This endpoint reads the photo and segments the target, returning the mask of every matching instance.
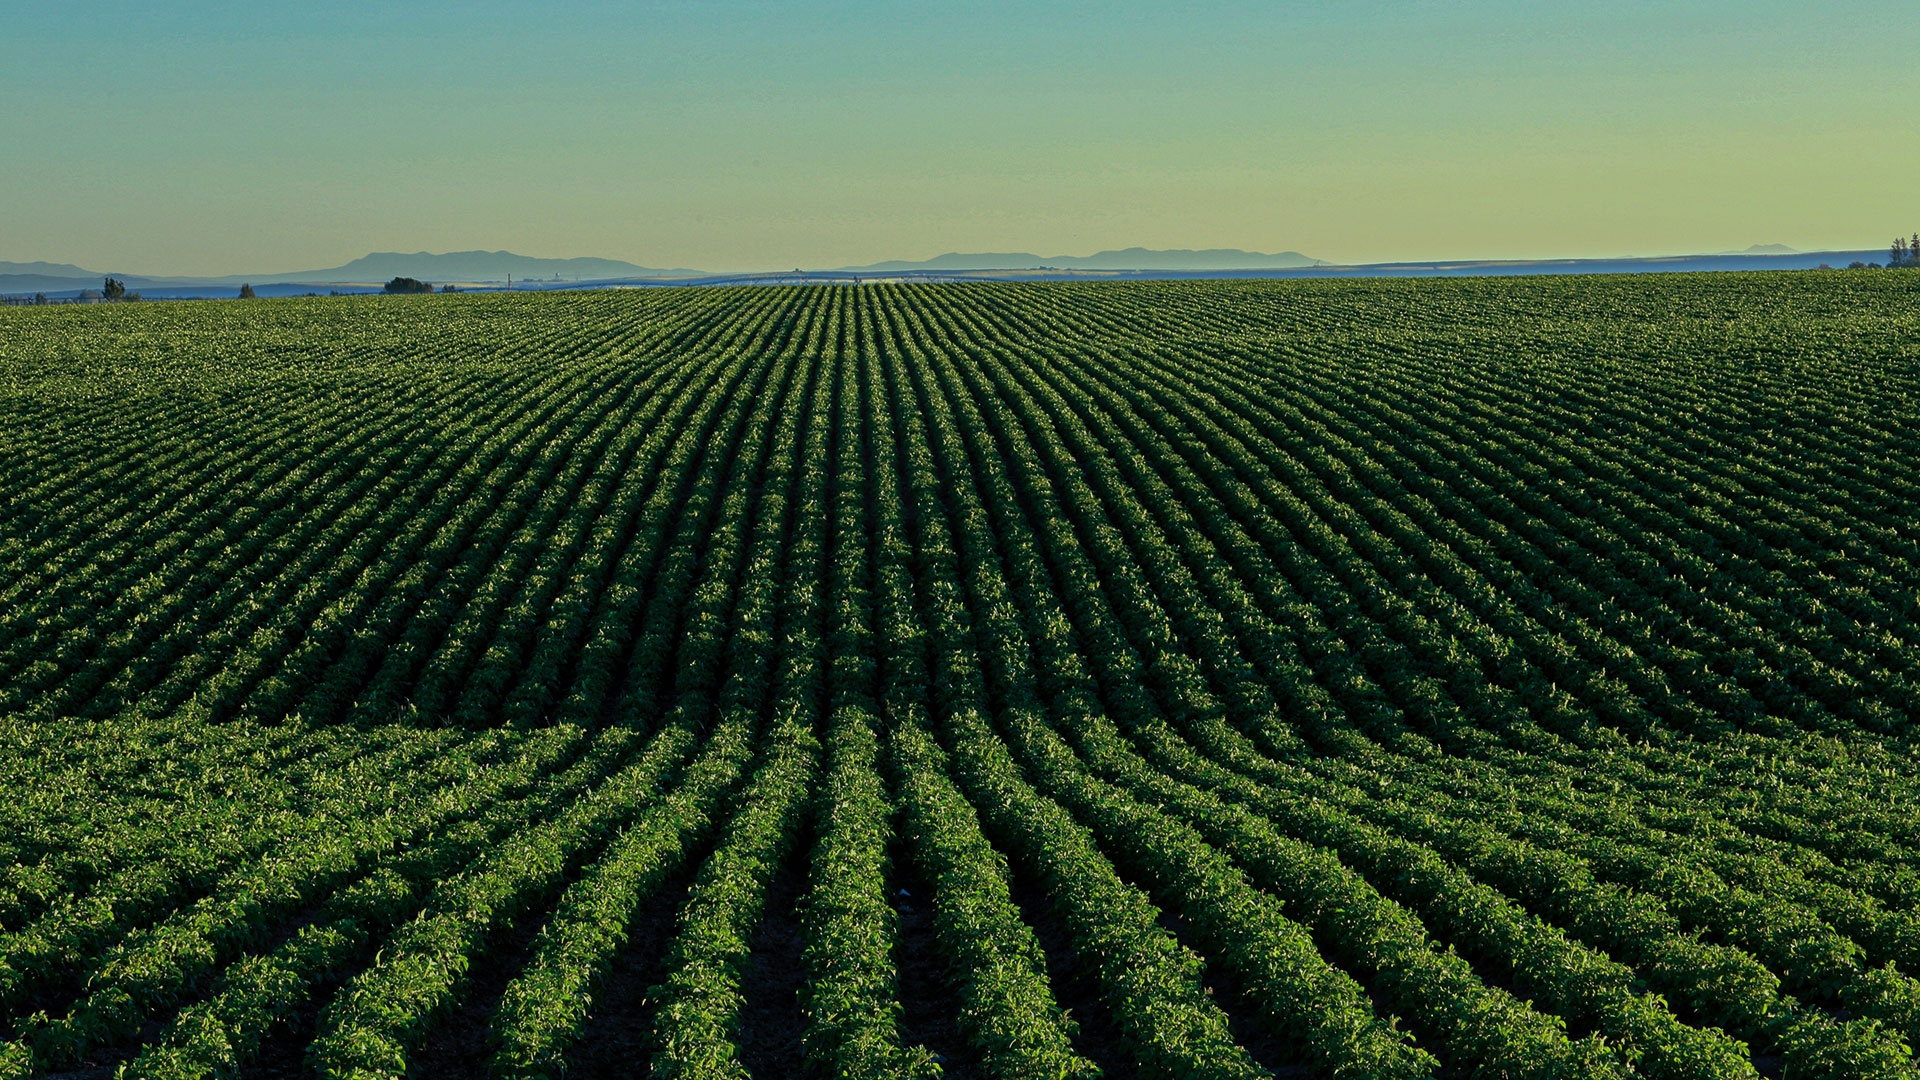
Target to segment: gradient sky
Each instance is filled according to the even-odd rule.
[[[591,255],[706,269],[831,266],[960,250],[1079,254],[1128,245],[1296,250],[1333,261],[1694,253],[1779,241],[1802,249],[1873,246],[1920,226],[1920,11],[1914,0],[1765,0],[1154,3],[1023,0],[588,3],[401,2],[50,4],[0,0],[0,260],[52,260],[134,273],[247,273],[333,266],[371,250],[507,249],[538,256]]]

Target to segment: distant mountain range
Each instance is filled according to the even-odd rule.
[[[592,258],[547,259],[525,256],[505,251],[474,251],[443,253],[374,252],[336,268],[255,276],[254,280],[231,275],[221,281],[261,280],[292,283],[382,283],[400,275],[426,281],[467,283],[505,282],[510,274],[515,281],[542,279],[571,282],[647,278],[700,276],[695,270],[650,268],[619,260]]]
[[[618,260],[591,258],[543,259],[502,251],[436,253],[375,252],[335,268],[260,274],[239,274],[209,277],[146,275],[84,269],[74,265],[43,262],[20,263],[0,261],[0,294],[67,292],[98,288],[107,273],[124,280],[130,290],[164,295],[203,295],[215,287],[298,285],[372,286],[402,276],[438,283],[505,283],[510,275],[515,282],[573,283],[590,281],[700,277],[699,270],[649,268]]]
[[[64,278],[94,276],[93,272],[70,264],[58,264],[38,261],[25,263],[0,261],[0,275],[13,277],[24,276],[42,276]]]
[[[592,258],[544,259],[502,251],[473,251],[446,253],[374,252],[336,268],[208,277],[146,275],[85,269],[70,264],[0,262],[0,293],[66,292],[98,287],[106,273],[123,279],[131,290],[173,295],[247,283],[260,287],[284,285],[371,286],[402,276],[436,283],[503,284],[509,279],[530,285],[696,278],[709,275],[697,270],[651,268],[619,260]],[[1303,268],[1321,264],[1294,251],[1271,255],[1230,249],[1157,251],[1137,247],[1085,256],[1042,257],[1027,253],[952,253],[921,261],[897,260],[838,270],[847,273],[896,273],[917,271],[1056,270],[1188,271]]]
[[[131,290],[155,298],[231,297],[242,283],[252,284],[261,296],[292,295],[318,290],[373,291],[392,277],[405,276],[429,282],[497,287],[511,276],[515,287],[537,289],[625,283],[683,284],[834,280],[878,277],[1055,280],[1170,277],[1381,277],[1807,269],[1884,260],[1885,250],[1800,252],[1776,243],[1716,254],[1613,259],[1473,260],[1338,265],[1290,251],[1270,254],[1236,249],[1156,250],[1136,247],[1080,256],[1040,256],[1029,253],[950,253],[919,261],[895,260],[829,270],[719,274],[686,269],[657,269],[619,260],[589,258],[543,259],[502,251],[435,253],[374,252],[332,269],[211,277],[137,275],[108,270]],[[65,263],[0,261],[0,295],[72,296],[100,286],[105,273]]]

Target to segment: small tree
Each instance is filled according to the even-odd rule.
[[[103,298],[108,301],[116,301],[125,297],[126,291],[126,285],[122,280],[109,276],[104,281],[102,292]]]
[[[49,303],[48,299],[44,292],[37,292],[34,296],[32,301],[34,305],[45,305]]]
[[[408,277],[396,277],[385,284],[384,291],[389,294],[412,294],[429,293],[433,291],[431,284]]]
[[[252,299],[256,298],[256,292],[250,284],[243,284],[240,289],[238,299]]]

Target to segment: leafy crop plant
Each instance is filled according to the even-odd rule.
[[[1893,276],[1744,274],[1431,279],[741,287],[0,308],[0,1077],[382,1077],[1261,1078],[1899,1078],[1920,1076],[1920,748],[1920,317]]]

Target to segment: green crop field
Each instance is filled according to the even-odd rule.
[[[1654,1078],[1915,1076],[1920,1002],[1920,274],[1886,273],[699,289],[0,308],[0,1077],[277,1077]]]

